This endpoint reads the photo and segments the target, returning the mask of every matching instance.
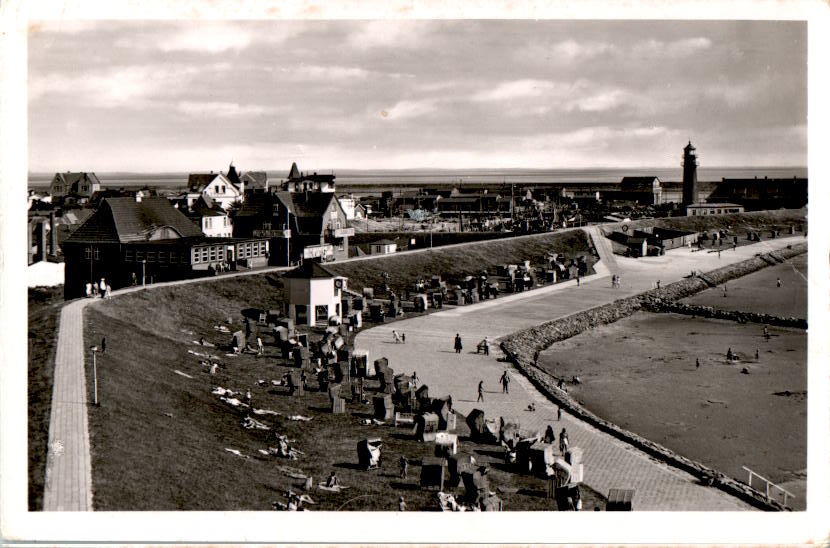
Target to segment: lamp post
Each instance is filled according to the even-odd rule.
[[[99,406],[97,384],[97,371],[96,354],[98,350],[98,346],[91,346],[93,361],[94,388],[94,405]]]
[[[146,286],[146,259],[142,259],[142,287],[145,288]]]

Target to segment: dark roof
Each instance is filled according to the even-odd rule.
[[[290,180],[299,179],[300,177],[300,173],[298,168],[296,162],[293,162],[288,175],[288,179]]]
[[[333,193],[322,193],[318,192],[310,193],[293,193],[281,192],[276,194],[284,202],[287,195],[291,212],[296,218],[298,230],[301,234],[313,234],[318,235],[322,233],[322,228],[325,220],[324,214],[331,204],[332,200],[336,201],[335,197]]]
[[[638,237],[629,237],[627,240],[627,244],[630,245],[642,245],[646,240],[646,238]]]
[[[371,245],[390,245],[395,244],[398,242],[388,239],[381,239],[383,240],[376,241],[371,243]]]
[[[190,192],[200,192],[211,182],[217,177],[221,175],[221,173],[195,173],[189,175],[188,180],[187,187]]]
[[[227,212],[220,207],[216,206],[212,198],[206,194],[202,194],[193,204],[191,211],[196,216],[227,216]]]
[[[243,174],[241,178],[244,182],[246,186],[246,190],[249,189],[253,190],[256,189],[265,189],[268,179],[266,171],[248,171]]]
[[[272,214],[272,206],[274,199],[271,195],[265,194],[252,194],[246,198],[242,205],[242,207],[236,215],[236,217],[247,217],[266,216],[270,217]]]
[[[203,236],[202,232],[181,212],[172,206],[165,197],[149,197],[138,202],[133,198],[109,198],[104,200],[98,210],[69,237],[69,242],[132,242],[148,240],[155,230],[164,227],[172,228],[182,238]]]
[[[286,278],[318,279],[325,278],[331,278],[340,277],[340,275],[335,273],[322,265],[318,262],[314,261],[305,261],[301,266],[285,274]]]
[[[238,188],[240,188],[241,184],[240,176],[235,167],[231,162],[228,169],[227,177],[230,182]]]

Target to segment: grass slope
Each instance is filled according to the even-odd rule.
[[[355,261],[330,265],[333,270],[349,278],[349,286],[354,289],[365,287],[379,288],[383,281],[382,272],[389,273],[389,287],[399,292],[409,288],[420,275],[427,278],[440,274],[445,281],[461,280],[465,275],[478,275],[483,269],[494,275],[497,266],[505,264],[520,264],[529,259],[533,266],[539,266],[549,252],[561,253],[572,258],[583,254],[591,267],[596,261],[588,235],[580,229],[568,231],[473,243],[467,245],[445,249],[436,249],[412,254],[396,255],[375,259],[369,262]]]
[[[44,484],[54,369],[54,360],[59,322],[60,310],[63,304],[63,286],[30,288],[28,292],[28,336],[29,340],[28,367],[28,442],[29,452],[28,475],[28,506],[30,511],[42,510]]]

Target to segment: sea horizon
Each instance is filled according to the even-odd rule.
[[[682,182],[682,166],[676,168],[664,167],[565,168],[480,168],[458,169],[406,168],[396,169],[335,169],[307,170],[308,173],[335,174],[338,182],[343,185],[416,185],[427,186],[431,184],[561,184],[616,183],[626,176],[654,176],[665,182]],[[184,186],[190,173],[208,173],[212,170],[187,172],[95,172],[104,188],[136,186]],[[698,181],[718,181],[724,178],[778,178],[807,177],[808,168],[804,166],[731,167],[698,167]],[[56,172],[33,172],[28,175],[29,188],[47,186]],[[287,178],[288,169],[276,170],[266,169],[270,181],[278,181]],[[241,171],[264,171],[255,169]]]

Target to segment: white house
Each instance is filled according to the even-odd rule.
[[[190,174],[188,180],[187,207],[191,208],[196,201],[203,195],[208,197],[221,208],[226,210],[236,203],[241,203],[244,199],[244,182],[240,182],[238,186],[234,184],[223,173],[211,173],[207,174]]]
[[[337,322],[342,322],[342,313],[341,300],[343,292],[346,288],[347,278],[334,273],[315,261],[305,261],[302,266],[289,272],[285,276],[288,292],[288,309],[289,317],[298,325],[318,325],[323,326],[328,324],[329,319],[336,318]]]
[[[687,216],[696,216],[715,215],[728,214],[743,213],[745,208],[741,205],[728,203],[698,203],[694,204],[686,205],[686,212]]]
[[[344,196],[337,198],[346,216],[346,219],[350,221],[361,218],[364,216],[358,217],[358,213],[357,208],[359,205],[358,199],[355,198],[351,195],[347,196]],[[360,212],[361,214],[365,214],[365,212]]]
[[[397,246],[396,242],[388,239],[384,239],[377,242],[370,243],[371,254],[373,255],[394,254],[397,250]]]

